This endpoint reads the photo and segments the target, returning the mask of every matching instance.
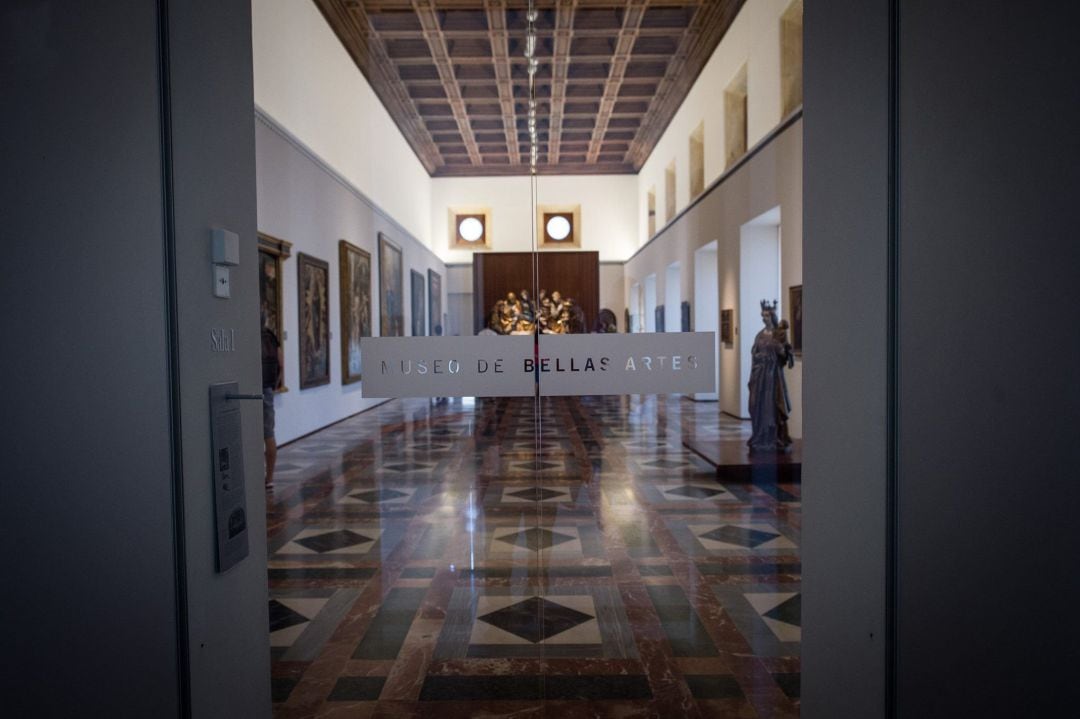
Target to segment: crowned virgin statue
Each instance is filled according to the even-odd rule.
[[[761,300],[761,316],[765,326],[755,337],[751,350],[752,363],[749,384],[749,410],[752,422],[752,435],[748,442],[751,453],[788,451],[792,442],[788,432],[787,423],[791,407],[783,372],[785,367],[790,368],[794,366],[794,355],[787,337],[788,322],[778,322],[776,312],[776,302]]]

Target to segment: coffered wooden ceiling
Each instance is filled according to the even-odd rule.
[[[525,0],[313,0],[374,89],[429,173],[434,176],[516,175],[529,173],[528,78],[524,48],[527,24]],[[737,13],[744,0],[536,0],[539,68],[535,76],[540,174],[632,173],[639,170]]]

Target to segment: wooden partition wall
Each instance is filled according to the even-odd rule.
[[[529,252],[477,253],[473,254],[474,326],[477,330],[484,328],[488,316],[496,301],[511,291],[517,293],[526,288],[535,301],[540,288],[549,292],[558,291],[565,297],[573,298],[585,313],[585,328],[590,331],[597,318],[599,310],[599,253],[594,251],[560,252]],[[537,266],[537,279],[534,286],[534,262]]]

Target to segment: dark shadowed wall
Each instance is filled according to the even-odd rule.
[[[65,7],[36,2],[4,3],[0,12],[0,68],[6,117],[0,143],[5,169],[0,175],[0,200],[5,268],[0,288],[5,466],[0,484],[0,525],[9,548],[1,622],[9,649],[1,677],[6,712],[14,716],[178,716],[179,692],[174,572],[168,333],[164,287],[165,251],[155,4],[114,1]]]
[[[1080,178],[1076,118],[1080,108],[1074,69],[1080,61],[1073,20],[1063,7],[974,2],[937,3],[928,1],[807,3],[805,20],[806,220],[805,224],[807,348],[806,378],[803,716],[997,717],[1066,715],[1074,708],[1070,688],[1080,630],[1071,607],[1080,588],[1073,558],[1080,546],[1075,520],[1080,452],[1075,421],[1080,405],[1074,367],[1080,348],[1072,318],[1078,257],[1074,213]]]
[[[0,63],[6,119],[0,147],[5,166],[0,182],[5,278],[0,284],[5,467],[0,488],[0,525],[10,548],[1,622],[9,653],[2,679],[5,711],[13,716],[264,717],[270,713],[261,415],[258,403],[242,406],[250,556],[224,575],[216,573],[207,386],[212,382],[236,380],[242,391],[255,392],[259,386],[250,4],[244,2],[152,3],[110,0],[88,4],[25,1],[3,4],[0,10]],[[218,226],[239,233],[241,264],[232,269],[232,300],[213,298],[209,231]],[[210,342],[213,329],[230,330],[237,343],[218,353]]]

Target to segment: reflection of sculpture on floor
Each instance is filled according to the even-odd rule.
[[[523,290],[519,293],[509,292],[506,298],[497,301],[489,316],[488,327],[499,334],[530,334],[538,330],[543,333],[556,334],[580,333],[585,331],[585,320],[583,311],[572,299],[562,297],[560,292],[554,290],[549,297],[544,289],[540,289],[538,302],[534,304],[531,300],[527,290]]]
[[[794,366],[794,355],[787,336],[788,321],[777,322],[776,303],[761,300],[761,315],[765,326],[756,336],[751,349],[752,363],[749,385],[749,410],[752,422],[752,437],[747,441],[751,452],[787,451],[792,443],[786,426],[791,407],[783,372],[786,365],[789,369]]]

